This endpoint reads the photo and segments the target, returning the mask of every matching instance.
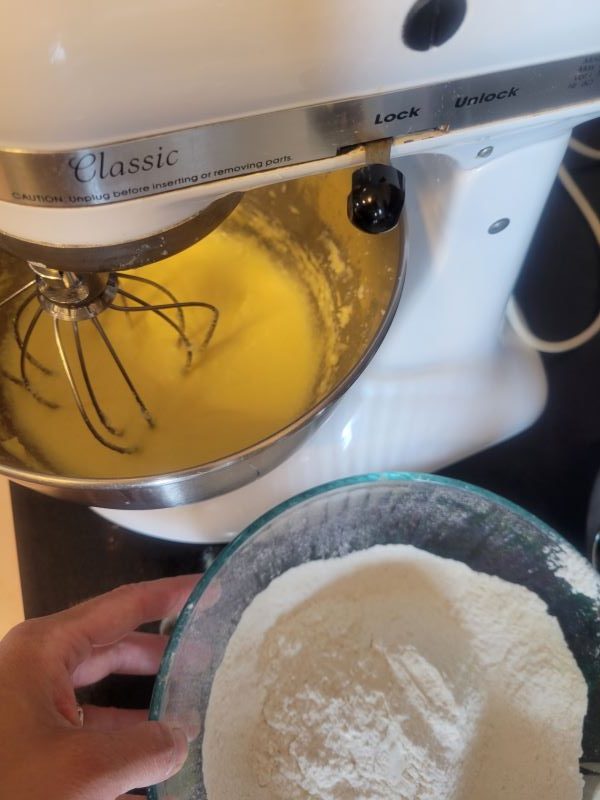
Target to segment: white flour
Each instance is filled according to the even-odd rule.
[[[231,639],[211,690],[203,746],[204,776],[208,800],[502,800],[580,800],[583,786],[578,770],[582,725],[587,703],[587,688],[556,620],[548,615],[544,603],[527,589],[473,571],[463,564],[433,556],[410,546],[381,546],[338,559],[307,563],[280,576],[249,605]]]
[[[588,561],[570,546],[562,542],[560,546],[549,545],[544,548],[547,563],[554,571],[556,575],[568,582],[576,593],[580,593],[597,602],[599,601],[598,580]]]

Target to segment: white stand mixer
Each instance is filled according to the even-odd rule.
[[[559,8],[539,0],[517,3],[484,0],[413,3],[403,0],[335,0],[297,4],[228,0],[207,6],[185,0],[174,9],[157,0],[148,0],[141,15],[134,0],[111,0],[85,18],[74,0],[48,2],[41,14],[32,0],[9,5],[11,39],[0,56],[4,74],[24,68],[21,53],[27,50],[27,92],[24,76],[0,88],[1,105],[12,110],[0,123],[0,224],[4,246],[35,262],[42,246],[97,248],[152,235],[191,216],[218,198],[272,183],[364,162],[360,144],[392,138],[391,163],[405,175],[409,250],[406,286],[395,321],[374,360],[315,435],[280,466],[240,489],[196,504],[149,511],[99,510],[104,516],[128,528],[169,539],[202,542],[224,540],[272,505],[315,484],[357,473],[392,469],[433,470],[521,431],[535,420],[545,404],[546,384],[539,357],[503,330],[506,304],[574,126],[600,113],[600,6],[593,0]]]

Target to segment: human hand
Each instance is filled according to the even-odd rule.
[[[185,733],[160,722],[148,721],[144,711],[78,706],[75,689],[91,684],[112,673],[150,675],[157,671],[166,643],[166,637],[134,631],[138,626],[177,613],[189,596],[199,576],[184,576],[124,586],[65,611],[43,618],[26,621],[10,631],[0,643],[0,798],[8,800],[112,800],[133,788],[157,783],[178,771],[186,758],[188,746]]]

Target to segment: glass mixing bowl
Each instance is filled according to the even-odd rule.
[[[517,506],[493,494],[467,484],[435,476],[405,473],[381,473],[345,479],[312,489],[271,510],[247,528],[220,555],[196,587],[178,621],[162,663],[152,700],[151,717],[202,731],[214,674],[221,662],[229,640],[245,608],[278,574],[307,561],[336,557],[379,544],[407,543],[441,556],[462,561],[474,569],[528,587],[547,603],[550,613],[555,616],[589,686],[589,704],[584,730],[584,761],[600,761],[600,579],[589,563],[552,529]],[[180,773],[150,791],[152,800],[205,800],[202,766],[202,733],[190,745],[189,757]]]

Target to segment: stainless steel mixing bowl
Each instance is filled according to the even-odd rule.
[[[248,527],[220,555],[197,586],[178,621],[163,660],[155,686],[150,717],[167,721],[174,725],[202,731],[212,682],[230,639],[246,607],[275,577],[295,566],[312,560],[333,558],[380,544],[405,543],[467,564],[474,569],[526,586],[544,600],[556,618],[589,686],[589,702],[583,737],[584,761],[600,762],[600,579],[589,563],[553,530],[521,508],[487,491],[438,476],[403,473],[381,473],[341,480],[315,488],[276,507]],[[180,774],[151,790],[151,800],[206,800],[202,768],[202,733],[191,743],[189,756]],[[566,562],[579,580],[571,582],[563,569]]]
[[[352,177],[345,171],[282,184],[249,193],[223,225],[223,230],[250,233],[271,249],[284,266],[299,273],[310,291],[317,309],[329,305],[333,312],[323,326],[323,334],[330,337],[336,356],[326,368],[310,405],[301,416],[252,446],[214,461],[167,474],[151,475],[133,475],[125,479],[97,479],[55,474],[33,469],[0,446],[0,472],[15,481],[52,496],[96,506],[129,509],[168,507],[197,501],[240,487],[272,469],[301,444],[326,417],[335,403],[359,375],[372,357],[389,327],[399,300],[405,269],[405,239],[404,218],[394,231],[374,236],[361,233],[350,224],[346,215],[346,200]],[[25,264],[6,254],[0,254],[1,295],[6,296],[32,277]],[[5,441],[15,435],[5,401],[0,397],[0,440]],[[12,314],[4,306],[0,311],[0,336],[8,333]],[[300,267],[298,254],[308,253],[310,265]],[[332,242],[341,256],[341,261],[332,257]],[[350,321],[345,325],[335,323],[342,316]],[[77,447],[77,442],[64,442],[65,447]],[[282,235],[271,236],[273,229]]]

